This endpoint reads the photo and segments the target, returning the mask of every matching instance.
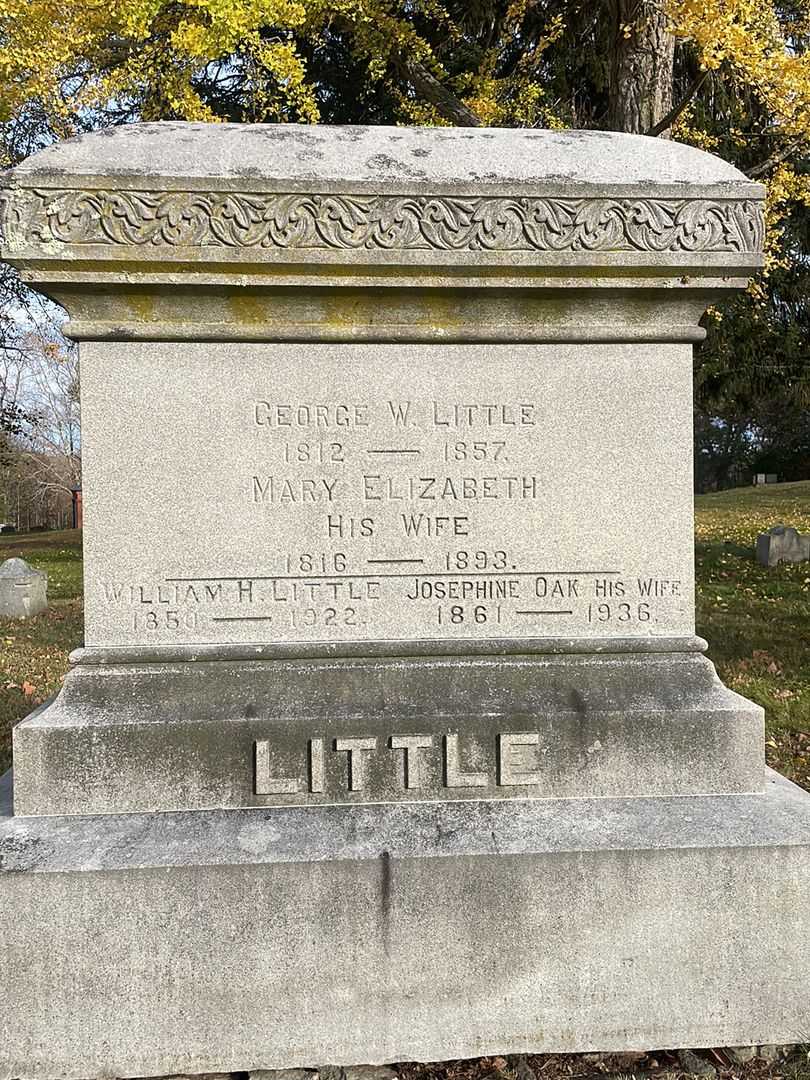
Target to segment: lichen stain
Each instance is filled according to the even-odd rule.
[[[270,324],[274,321],[272,313],[273,303],[270,297],[248,292],[227,297],[227,312],[229,320],[242,324],[246,323],[251,325]]]
[[[137,320],[142,321],[155,321],[158,316],[156,309],[155,298],[152,294],[145,292],[134,292],[128,294],[126,299],[128,309]]]

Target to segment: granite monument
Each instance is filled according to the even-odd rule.
[[[29,284],[65,306],[81,353],[87,638],[59,695],[17,726],[0,839],[0,1079],[136,1076],[455,1058],[496,1053],[796,1042],[810,1017],[810,797],[764,769],[762,709],[722,686],[694,629],[691,434],[692,353],[702,312],[716,297],[742,287],[761,262],[763,189],[717,158],[667,140],[589,132],[162,124],[133,125],[46,148],[5,176],[3,254]]]

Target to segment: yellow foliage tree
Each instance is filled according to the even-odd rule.
[[[702,70],[741,84],[758,97],[773,123],[794,140],[807,139],[810,128],[810,66],[805,49],[810,31],[810,0],[794,0],[793,5],[762,0],[609,0],[603,5],[515,0],[471,0],[456,4],[424,0],[145,0],[0,0],[0,110],[7,121],[35,104],[67,131],[84,116],[132,106],[143,119],[216,120],[221,115],[200,90],[212,65],[230,67],[245,89],[243,108],[254,119],[319,120],[318,94],[304,58],[339,35],[348,40],[352,59],[365,65],[367,80],[398,83],[404,120],[411,106],[433,121],[508,124],[569,121],[564,103],[551,101],[544,89],[544,60],[548,48],[563,40],[570,16],[581,33],[583,7],[596,9],[591,21],[605,23],[602,39],[614,55],[650,53],[650,39],[667,61],[661,28],[693,53]],[[671,60],[662,82],[672,82]],[[458,54],[467,50],[467,63],[458,64]]]
[[[810,198],[807,178],[797,167],[810,147],[810,0],[606,0],[601,4],[579,0],[216,0],[0,0],[0,122],[5,123],[7,158],[16,158],[43,141],[97,125],[135,119],[316,121],[335,118],[335,99],[344,101],[339,118],[377,121],[532,126],[604,126],[676,137],[719,152],[771,186],[771,221],[777,223],[792,204]]]

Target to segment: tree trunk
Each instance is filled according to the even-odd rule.
[[[668,32],[663,0],[609,0],[608,6],[613,32],[609,74],[609,96],[607,126],[610,130],[638,133],[648,132],[672,110],[674,51],[674,37]],[[660,134],[668,138],[668,129]]]
[[[406,65],[407,76],[418,95],[435,106],[440,115],[456,126],[469,127],[481,126],[481,120],[433,75],[420,63],[410,60]]]

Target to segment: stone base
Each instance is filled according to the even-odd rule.
[[[538,800],[264,809],[62,818],[11,818],[8,782],[5,817],[0,820],[0,1080],[149,1076],[304,1066],[448,1059],[497,1053],[591,1051],[797,1042],[808,1037],[810,1008],[810,796],[771,774],[764,794],[585,800]]]
[[[77,664],[57,697],[14,729],[15,811],[27,815],[100,814],[286,805],[509,798],[579,798],[743,793],[763,790],[764,711],[721,684],[710,661],[695,652],[591,655],[166,662],[101,665]]]

